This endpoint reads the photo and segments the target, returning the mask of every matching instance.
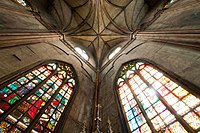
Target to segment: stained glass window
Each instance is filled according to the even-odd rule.
[[[25,0],[13,0],[16,2],[20,4],[25,7],[28,6],[27,1]]]
[[[200,102],[199,95],[195,93],[190,92],[188,88],[172,79],[167,75],[147,62],[134,61],[129,63],[125,64],[120,68],[119,75],[117,81],[119,99],[122,106],[123,112],[125,116],[129,130],[133,133],[149,133],[153,132],[166,133],[195,133],[200,132]]]
[[[13,81],[6,83],[0,89],[0,133],[14,132],[18,133],[25,132],[39,133],[43,131],[46,133],[55,132],[56,126],[58,125],[59,121],[67,108],[69,102],[75,90],[75,73],[71,65],[60,63],[48,63],[26,73],[18,77]]]

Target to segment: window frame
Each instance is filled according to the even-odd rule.
[[[117,82],[120,77],[119,75],[124,65],[134,62],[134,63],[141,62],[147,64],[148,64],[153,67],[157,70],[163,73],[163,75],[170,79],[171,80],[176,83],[176,84],[181,86],[191,94],[199,98],[200,98],[200,87],[199,87],[188,81],[179,76],[173,72],[154,62],[150,60],[145,58],[140,58],[142,59],[136,59],[130,60],[126,62],[121,64],[115,76],[114,83],[114,92],[118,109],[118,111],[120,118],[120,122],[122,126],[122,130],[126,132],[131,132],[130,128],[128,124],[128,121],[126,117],[126,113],[123,108],[123,106],[121,102],[120,97],[118,93],[118,89],[119,89]],[[162,96],[161,98],[163,98]],[[179,121],[178,119],[177,121]],[[137,73],[136,74],[137,76]],[[141,111],[142,113],[142,110]]]
[[[61,116],[57,123],[57,124],[53,132],[62,132],[63,129],[72,107],[72,103],[73,103],[78,92],[79,84],[78,76],[77,75],[76,71],[72,65],[66,62],[58,60],[43,60],[45,61],[40,61],[24,67],[24,68],[17,70],[16,71],[1,78],[0,79],[0,87],[3,88],[15,81],[21,77],[22,77],[34,70],[39,68],[44,65],[46,65],[50,63],[54,63],[65,64],[69,66],[72,70],[74,74],[75,85],[73,89],[73,93],[71,95],[67,105],[65,105],[65,109],[64,110],[61,114]],[[18,102],[13,105],[6,111],[1,116],[0,123],[2,120],[3,122],[5,118],[3,116],[7,116],[20,105],[22,99],[28,99],[25,97],[28,97],[27,94],[25,96],[21,98]],[[49,80],[52,76],[53,73],[51,73],[51,76],[49,76],[40,83],[32,90],[31,91],[29,95],[36,94],[34,93],[45,83],[42,82]],[[38,115],[41,111],[43,114],[46,108],[41,108],[41,109],[35,117],[34,119],[40,118],[42,116],[38,117]],[[34,123],[33,126],[29,127],[29,125],[26,129],[25,132],[30,129],[30,131],[33,129],[36,123],[36,121],[30,123]],[[58,90],[54,92],[54,94],[60,90],[61,88],[61,86],[59,86]],[[53,97],[49,98],[53,100],[56,97]],[[51,101],[46,102],[49,103],[51,103]],[[62,85],[64,82],[61,84]],[[35,91],[33,90],[37,90]]]

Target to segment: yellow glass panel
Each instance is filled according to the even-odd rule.
[[[200,118],[193,112],[191,112],[189,113],[183,117],[184,119],[184,121],[185,119],[187,123],[194,129],[198,129],[200,126]]]
[[[178,101],[178,98],[177,98],[172,94],[171,93],[164,97],[164,98],[168,103],[170,105],[172,105]]]
[[[150,121],[153,123],[154,128],[158,131],[163,128],[165,127],[165,126],[162,120],[159,116],[156,117]]]
[[[188,133],[184,128],[179,122],[177,122],[173,123],[173,124],[169,126],[170,131],[173,133]]]
[[[188,93],[188,91],[187,91],[181,87],[180,86],[172,92],[174,93],[174,94],[180,98],[181,98],[187,95]]]
[[[200,105],[200,100],[194,96],[190,94],[189,95],[184,98],[183,97],[183,102],[185,102],[188,106],[192,108],[196,106],[196,105]]]

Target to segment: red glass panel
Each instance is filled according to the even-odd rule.
[[[10,106],[7,102],[1,101],[0,102],[0,106],[1,104],[0,109],[3,109],[1,110],[5,111],[10,108]]]
[[[28,112],[28,113],[30,117],[30,118],[34,119],[38,112],[38,109],[36,107],[32,106]]]

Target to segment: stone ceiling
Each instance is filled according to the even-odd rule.
[[[72,45],[72,47],[78,46],[86,50],[89,54],[89,55],[93,57],[96,63],[96,66],[101,66],[103,62],[108,56],[109,53],[115,48],[122,43],[130,40],[130,34],[139,28],[141,20],[146,14],[153,1],[155,2],[157,0],[96,0],[50,0],[47,2],[52,3],[47,7],[53,16],[56,20],[59,26],[59,29],[65,34],[65,38],[68,43]]]

